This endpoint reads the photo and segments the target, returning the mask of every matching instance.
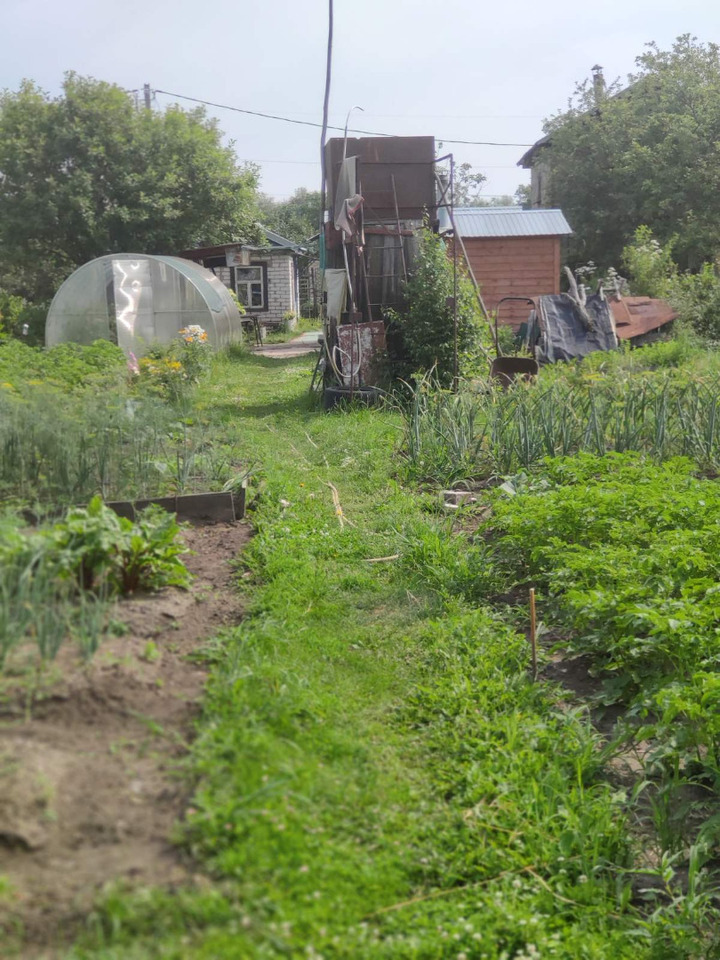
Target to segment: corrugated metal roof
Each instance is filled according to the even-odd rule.
[[[571,235],[572,230],[560,209],[538,209],[526,210],[519,207],[456,207],[453,212],[458,231],[463,238],[484,237],[518,237]]]

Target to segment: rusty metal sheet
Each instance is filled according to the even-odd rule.
[[[647,297],[624,297],[618,300],[612,299],[610,303],[617,334],[620,339],[633,339],[647,334],[662,327],[675,319],[678,314],[666,301]]]
[[[434,173],[435,139],[431,136],[417,137],[381,137],[347,138],[347,157],[358,157],[357,171],[358,185],[365,200],[364,211],[365,223],[389,221],[395,223],[396,213],[392,177],[395,178],[399,220],[422,219],[425,209],[434,219],[436,206]],[[328,206],[334,210],[336,189],[343,156],[344,138],[330,138],[325,146]]]
[[[377,386],[381,381],[384,364],[387,357],[384,322],[378,321],[373,321],[364,323],[339,325],[337,329],[340,348],[342,352],[343,372],[345,372],[345,362],[350,357],[353,349],[353,330],[356,336],[353,369],[355,372],[358,367],[357,353],[359,352],[359,371],[360,383],[355,376],[355,386]]]

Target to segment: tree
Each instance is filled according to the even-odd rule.
[[[602,268],[619,263],[621,251],[639,225],[647,225],[662,244],[677,234],[673,253],[682,267],[695,268],[720,253],[720,48],[685,35],[678,38],[670,51],[662,51],[653,43],[636,61],[638,68],[623,91],[614,87],[603,96],[588,81],[578,87],[568,110],[545,125],[552,138],[547,148],[552,175],[552,202],[563,209],[577,235],[579,259],[592,259]]]
[[[172,254],[192,246],[237,240],[258,241],[256,194],[258,171],[253,167],[238,168],[232,148],[221,145],[221,132],[201,109],[186,112],[174,106],[160,112],[137,109],[131,96],[116,86],[71,74],[66,74],[61,97],[51,98],[30,81],[0,96],[0,286],[33,300],[46,299],[74,268],[99,255],[124,251]]]
[[[260,195],[259,200],[260,215],[264,226],[297,243],[302,243],[318,233],[320,226],[321,196],[319,191],[310,191],[302,187],[295,190],[291,197],[284,201],[277,201],[266,195]]]
[[[487,180],[486,176],[478,172],[474,172],[471,163],[464,162],[455,166],[454,177],[454,205],[459,207],[464,206],[482,206],[487,205],[485,199],[480,196],[481,187]]]

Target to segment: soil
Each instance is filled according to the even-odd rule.
[[[10,893],[1,897],[0,939],[21,922],[25,940],[22,958],[49,958],[85,919],[99,891],[111,880],[141,886],[182,884],[192,875],[193,867],[170,842],[173,825],[181,818],[191,790],[183,765],[206,680],[206,669],[189,656],[223,627],[236,624],[243,615],[231,564],[250,536],[249,525],[238,523],[188,528],[183,535],[191,552],[184,560],[195,578],[189,590],[171,588],[119,602],[114,617],[129,628],[124,635],[107,637],[88,667],[80,664],[73,650],[61,648],[51,679],[27,718],[26,693],[18,682],[0,703],[0,876],[10,882]]]

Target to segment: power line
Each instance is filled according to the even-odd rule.
[[[295,165],[310,165],[319,166],[321,161],[305,160],[271,159],[251,158],[237,157],[238,161],[246,163],[254,163],[258,164],[269,163]],[[401,166],[405,167],[413,165],[426,166],[430,165],[436,161],[422,161],[418,162],[408,161],[387,161],[384,165],[395,166]],[[517,164],[499,165],[490,165],[480,163],[473,165],[480,169],[491,170],[500,169],[505,170],[516,169]],[[370,161],[374,165],[382,165],[383,161]]]
[[[216,108],[279,121],[322,129],[323,124],[311,121],[303,120],[227,105],[157,89],[155,93],[189,101]],[[441,142],[447,144],[456,144],[505,147],[529,147],[534,145],[527,143],[511,143],[467,140],[436,137]],[[365,130],[348,128],[348,133],[352,133],[373,136],[392,137],[392,134],[382,133]],[[344,127],[328,125],[327,129],[335,130],[344,132]]]

